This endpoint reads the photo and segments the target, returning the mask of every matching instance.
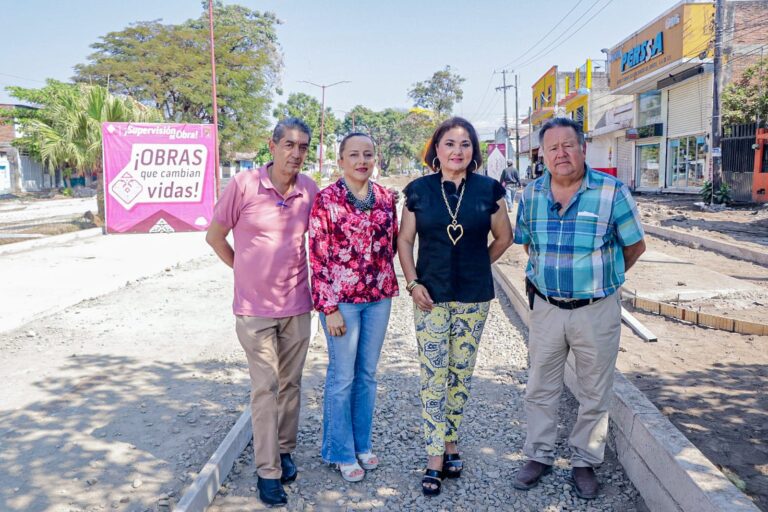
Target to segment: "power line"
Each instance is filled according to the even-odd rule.
[[[503,68],[509,67],[513,63],[518,61],[525,57],[528,53],[551,34],[572,12],[581,4],[583,0],[578,0],[578,2],[557,22],[555,24],[550,30],[530,47],[526,50],[520,55],[508,63],[503,66]],[[597,3],[598,0],[594,1]],[[590,10],[588,8],[587,12]]]
[[[587,14],[593,8],[598,4],[600,0],[596,0],[594,4],[588,8],[585,12],[570,25],[551,43],[539,52],[524,62],[514,67],[519,68],[526,66],[534,62],[538,59],[547,55],[556,49],[559,43],[567,41],[582,29],[606,8],[614,0],[609,0],[579,27],[569,34],[566,32],[571,28]],[[564,40],[561,40],[563,36],[566,36]]]

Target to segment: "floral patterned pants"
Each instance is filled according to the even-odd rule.
[[[447,302],[435,304],[431,312],[423,312],[414,306],[414,316],[421,371],[421,397],[423,423],[427,455],[440,456],[445,452],[445,442],[458,442],[458,430],[463,416],[464,406],[469,397],[473,373],[480,339],[489,310],[489,302],[471,303]]]

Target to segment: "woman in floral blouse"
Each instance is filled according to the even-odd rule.
[[[342,140],[339,152],[339,164],[343,172],[343,177],[317,194],[310,216],[310,263],[312,271],[312,293],[315,308],[321,313],[320,317],[327,341],[329,360],[325,384],[322,453],[324,461],[338,466],[344,479],[351,482],[363,480],[366,471],[377,467],[379,460],[372,452],[371,437],[376,390],[376,369],[389,319],[392,297],[399,293],[393,264],[397,233],[396,202],[392,192],[369,180],[375,166],[374,145],[370,137],[361,133],[352,133]]]

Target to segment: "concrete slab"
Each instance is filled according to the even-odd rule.
[[[684,301],[705,298],[720,297],[738,293],[758,293],[762,291],[759,287],[746,281],[740,280],[712,271],[704,271],[693,262],[680,259],[655,251],[647,251],[640,258],[627,277],[624,289],[637,294],[639,297],[662,301]]]
[[[63,310],[84,300],[108,293],[123,286],[128,282],[153,275],[178,264],[212,253],[212,249],[205,243],[203,232],[186,233],[111,235],[68,240],[58,243],[50,243],[27,251],[0,255],[0,333],[14,329],[37,317]]]

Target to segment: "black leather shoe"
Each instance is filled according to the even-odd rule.
[[[586,499],[593,499],[597,498],[599,485],[596,477],[593,468],[589,467],[573,467],[571,473],[570,480],[574,487],[574,492],[579,498]]]
[[[537,485],[541,477],[551,472],[552,466],[535,461],[529,460],[517,473],[513,481],[513,487],[519,490],[529,490]]]
[[[280,479],[282,483],[289,483],[294,481],[297,477],[297,468],[293,461],[290,453],[286,453],[284,454],[280,454],[282,473],[282,475]]]
[[[270,479],[258,477],[257,487],[259,491],[259,496],[262,502],[268,505],[285,505],[288,501],[287,496],[279,479]]]

